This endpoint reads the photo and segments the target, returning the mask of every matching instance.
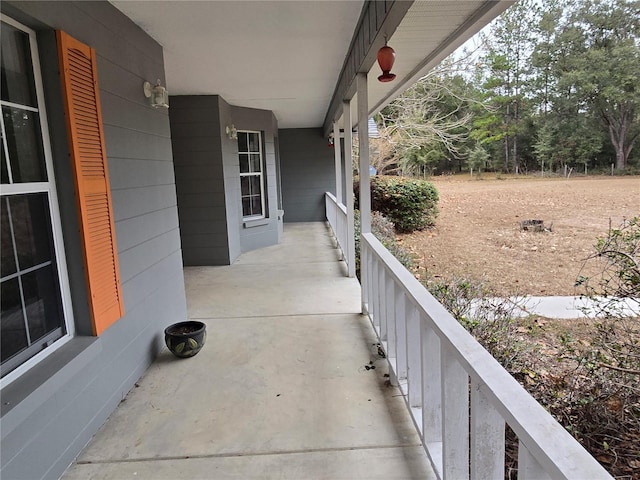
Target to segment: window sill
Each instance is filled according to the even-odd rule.
[[[75,377],[82,368],[99,354],[101,350],[101,344],[96,337],[75,337],[28,371],[23,375],[2,389],[1,415],[3,439],[20,424],[63,385]]]
[[[269,218],[259,218],[261,219],[257,219],[253,220],[249,219],[243,221],[243,226],[246,230],[246,228],[251,228],[260,226],[267,225],[271,222]]]

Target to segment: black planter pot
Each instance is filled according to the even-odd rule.
[[[186,321],[173,324],[165,329],[165,342],[170,351],[177,357],[182,358],[187,358],[195,356],[202,348],[206,340],[206,326],[203,322],[195,321]]]

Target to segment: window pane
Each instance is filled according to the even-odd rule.
[[[16,278],[1,283],[1,329],[0,333],[1,343],[1,361],[3,362],[28,346],[25,324],[20,297],[18,279]]]
[[[238,151],[241,152],[248,152],[247,134],[246,132],[238,132]]]
[[[46,193],[21,195],[9,197],[10,211],[18,257],[18,267],[23,270],[53,259],[53,245],[50,218]]]
[[[25,302],[26,312],[31,342],[33,343],[44,336],[48,333],[64,325],[62,318],[62,314],[59,291],[55,272],[52,266],[49,265],[21,277]]]
[[[251,205],[250,198],[248,197],[243,197],[242,199],[243,217],[246,217],[251,215],[251,211],[250,207]]]
[[[251,191],[250,183],[251,177],[245,176],[240,178],[241,182],[241,195],[244,196],[250,195]]]
[[[4,146],[0,144],[0,153],[1,157],[0,164],[0,179],[1,183],[6,184],[10,183],[9,182],[9,177],[7,164],[7,160],[5,155]]]
[[[254,172],[261,172],[261,158],[260,154],[251,154],[251,171]]]
[[[252,179],[251,180],[251,187],[250,185],[251,194],[256,195],[260,195],[261,193],[261,184],[260,180],[261,180],[259,176],[253,176],[248,178]]]
[[[4,107],[2,110],[5,127],[9,159],[14,183],[47,181],[46,168],[44,159],[38,114],[34,112],[13,108]]]
[[[246,173],[250,172],[249,159],[249,155],[245,154],[239,154],[239,158],[240,170],[241,173]]]
[[[254,152],[259,152],[260,150],[260,144],[259,139],[260,137],[258,133],[250,133],[248,134],[249,140],[249,151]]]
[[[1,251],[0,266],[1,271],[0,276],[4,277],[16,272],[16,264],[10,225],[9,220],[8,206],[7,205],[8,199],[2,198],[1,203],[0,248]]]
[[[18,30],[12,26],[3,22],[1,30],[1,43],[2,47],[1,62],[1,84],[0,88],[2,100],[9,101],[14,103],[36,107],[36,99],[35,88],[28,34]]]
[[[256,195],[258,196],[252,196],[251,199],[251,203],[252,215],[262,215],[262,210],[261,199],[260,195]]]

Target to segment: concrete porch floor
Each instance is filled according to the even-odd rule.
[[[327,228],[323,223],[287,224],[282,244],[244,254],[233,266],[184,268],[189,317],[207,323],[207,345],[192,359],[176,359],[165,349],[65,474],[63,479],[187,478],[202,479],[435,479],[398,389],[386,385],[386,362],[376,355],[375,336],[367,319],[360,315],[360,288],[356,280],[344,277],[344,264],[340,262]],[[371,361],[378,368],[366,370]]]

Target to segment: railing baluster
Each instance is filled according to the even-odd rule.
[[[407,323],[406,333],[407,343],[407,378],[408,400],[410,407],[422,407],[421,367],[420,332],[420,320],[418,311],[412,303],[408,303],[406,307]]]
[[[379,336],[381,341],[387,341],[388,332],[387,329],[387,289],[386,280],[388,276],[384,264],[380,263],[378,272],[379,298],[379,310],[380,332]]]
[[[370,309],[370,313],[373,323],[374,327],[376,327],[378,334],[380,322],[379,315],[379,290],[378,275],[379,261],[374,253],[372,256],[371,275],[370,280],[371,278],[371,296],[369,299]]]
[[[490,403],[484,392],[485,385],[472,380],[471,385],[471,480],[500,480],[504,479],[505,441],[505,421]]]
[[[397,346],[396,349],[396,375],[399,382],[406,380],[407,376],[407,355],[406,318],[405,312],[406,296],[402,288],[396,285],[395,290],[395,299],[394,303],[395,309],[395,330]]]
[[[360,275],[363,279],[365,283],[363,287],[366,293],[367,312],[370,317],[373,310],[373,299],[375,298],[373,295],[373,264],[375,263],[373,260],[374,253],[372,248],[367,244],[366,240],[362,239],[362,244],[366,249],[367,255],[365,259],[361,259],[360,268]]]
[[[348,223],[346,211],[342,211],[342,208],[340,211],[341,226],[342,226],[341,242],[343,257],[344,261],[348,263],[349,261],[348,248],[349,250],[348,231],[348,227],[347,223]]]
[[[346,246],[346,227],[344,219],[344,215],[341,209],[338,206],[336,209],[336,223],[338,227],[339,232],[338,236],[342,254],[342,259],[346,260],[345,250]]]
[[[428,443],[442,443],[442,394],[440,341],[437,335],[431,327],[425,322],[422,324],[422,383],[424,403],[423,420],[423,429],[424,441]]]
[[[368,244],[361,238],[360,245],[360,276],[362,295],[363,313],[370,314],[371,308],[371,284],[370,280],[371,262],[372,251]]]
[[[343,242],[343,237],[342,222],[340,217],[338,213],[339,210],[337,204],[335,207],[335,216],[334,220],[336,228],[336,232],[337,242],[340,247],[341,252],[342,254]],[[341,259],[343,259],[345,255],[341,254]]]
[[[395,368],[397,353],[397,348],[396,327],[397,319],[395,316],[395,290],[396,288],[395,283],[391,275],[386,275],[386,316],[387,338],[387,349],[386,353],[389,358],[393,359]]]
[[[422,319],[421,326],[422,393],[423,397],[422,420],[422,437],[428,454],[434,467],[440,478],[442,477],[442,415],[441,364],[440,341],[437,335],[426,319]]]
[[[442,396],[443,468],[443,480],[463,480],[469,478],[469,377],[451,349],[441,345]]]
[[[550,480],[551,478],[544,470],[522,442],[520,440],[518,447],[518,480]]]

